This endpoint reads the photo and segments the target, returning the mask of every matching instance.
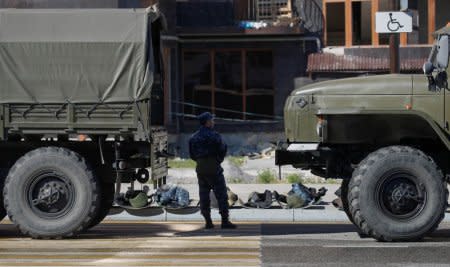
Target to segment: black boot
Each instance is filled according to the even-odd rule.
[[[231,222],[230,222],[228,214],[222,214],[222,221],[221,228],[224,229],[236,229],[237,227],[237,225],[236,225]]]
[[[205,220],[205,229],[213,229],[214,227],[214,225],[212,221],[210,213],[205,212],[203,213],[202,214]]]

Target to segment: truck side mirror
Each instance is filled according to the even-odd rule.
[[[438,52],[436,56],[436,67],[440,69],[445,69],[448,67],[449,61],[449,42],[448,35],[442,35],[438,42]]]

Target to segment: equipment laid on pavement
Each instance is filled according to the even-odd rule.
[[[189,192],[185,189],[179,186],[175,185],[164,185],[158,188],[154,196],[155,200],[160,206],[172,209],[179,209],[188,207],[190,203]]]
[[[322,197],[327,193],[327,189],[323,187],[318,190],[314,188],[308,188],[300,183],[292,184],[292,189],[285,195],[280,194],[276,191],[272,192],[266,189],[264,193],[253,192],[249,195],[248,202],[242,205],[249,208],[260,208],[267,209],[271,207],[273,202],[275,201],[282,207],[287,209],[300,208],[304,208],[311,205],[319,202]]]
[[[300,183],[292,184],[292,189],[288,192],[287,196],[283,195],[279,195],[276,191],[275,193],[276,199],[284,208],[303,208],[319,202],[322,197],[327,193],[327,189],[323,187],[318,190],[314,188],[308,188]]]
[[[264,193],[253,192],[249,195],[248,200],[248,202],[244,204],[246,207],[259,208],[267,209],[270,208],[273,202],[273,196],[271,191],[267,190],[266,189]]]
[[[235,206],[236,203],[240,201],[237,195],[228,187],[227,188],[228,202],[228,206],[231,207]],[[216,197],[213,191],[210,192],[211,207],[216,208],[218,208],[218,205]]]
[[[338,209],[341,210],[343,210],[342,193],[342,186],[335,191],[335,195],[338,197],[332,201],[333,206]]]
[[[137,208],[142,208],[147,206],[148,205],[148,201],[149,199],[146,193],[142,191],[135,191],[133,197],[129,198],[129,201],[132,207]]]

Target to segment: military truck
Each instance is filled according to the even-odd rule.
[[[163,126],[163,102],[160,48],[160,31],[165,26],[164,18],[154,6],[147,9],[121,10],[88,10],[52,10],[0,9],[0,182],[3,196],[0,200],[0,219],[8,215],[10,219],[23,233],[35,238],[61,238],[73,236],[96,225],[104,219],[113,204],[133,209],[126,198],[141,194],[145,191],[132,188],[123,193],[121,184],[135,182],[143,188],[147,183],[156,187],[165,183],[167,172],[167,133]]]
[[[359,77],[316,83],[294,90],[288,98],[285,107],[285,130],[287,141],[279,144],[276,153],[276,164],[281,165],[291,165],[297,168],[309,170],[315,175],[325,178],[342,178],[342,202],[349,219],[359,228],[362,234],[371,236],[380,241],[407,241],[420,239],[436,229],[443,218],[447,207],[448,193],[447,186],[450,176],[450,94],[447,81],[448,72],[450,24],[435,33],[436,41],[433,47],[428,61],[424,65],[424,75],[397,74]]]

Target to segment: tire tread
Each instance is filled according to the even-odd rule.
[[[359,198],[361,182],[367,170],[376,162],[393,153],[411,153],[418,156],[423,160],[431,162],[434,167],[436,172],[442,177],[442,185],[445,189],[445,193],[448,199],[448,192],[447,185],[441,170],[439,168],[434,162],[434,160],[418,149],[406,146],[389,146],[391,147],[382,148],[372,153],[363,160],[355,170],[349,184],[348,197],[349,209],[355,222],[364,234],[371,236],[380,241],[390,242],[393,241],[413,241],[413,240],[400,238],[396,239],[382,235],[370,227],[363,216],[360,211]],[[421,235],[413,239],[415,240],[419,240],[435,231],[445,216],[446,205],[443,205],[443,208],[440,213],[440,216],[429,230]]]
[[[23,234],[30,236],[35,239],[61,239],[75,236],[83,231],[87,229],[98,210],[99,206],[98,182],[91,167],[87,163],[84,158],[77,153],[68,149],[60,147],[43,147],[31,151],[22,156],[12,167],[5,181],[5,184],[3,192],[4,204],[5,208],[10,219],[18,228]],[[8,191],[8,185],[14,178],[15,172],[23,166],[29,159],[42,155],[43,154],[54,154],[69,158],[74,162],[82,167],[85,172],[88,176],[93,190],[93,195],[90,209],[88,214],[81,223],[80,225],[73,230],[60,235],[49,236],[36,233],[25,227],[18,222],[11,211],[9,210]]]

